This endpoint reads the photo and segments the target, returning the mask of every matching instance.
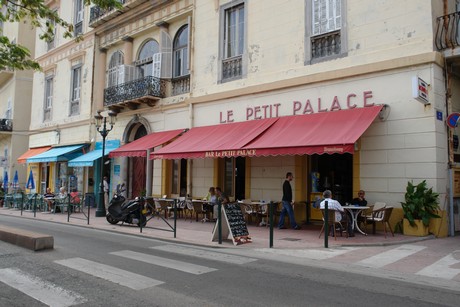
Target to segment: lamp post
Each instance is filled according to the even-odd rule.
[[[100,169],[100,178],[101,182],[99,190],[99,200],[97,206],[95,217],[102,217],[106,215],[105,205],[104,198],[104,170],[105,144],[105,140],[107,136],[112,129],[114,125],[117,113],[112,111],[97,111],[97,113],[94,117],[96,121],[96,129],[100,134],[102,138],[102,153]],[[109,116],[109,122],[106,121]],[[110,128],[107,127],[109,123],[110,124]]]

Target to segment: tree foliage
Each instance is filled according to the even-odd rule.
[[[0,0],[0,20],[3,24],[17,22],[23,22],[38,30],[40,39],[49,42],[54,39],[55,27],[59,27],[63,28],[63,38],[74,38],[73,29],[74,30],[72,21],[67,21],[59,17],[58,12],[49,7],[45,4],[46,0]],[[1,33],[0,38],[0,70],[10,69],[17,70],[25,70],[29,69],[40,70],[39,64],[31,58],[30,52],[26,47],[15,43]],[[104,9],[115,8],[120,8],[122,5],[119,0],[84,0],[84,5],[88,6],[92,3]],[[75,38],[78,41],[82,39],[81,36]]]

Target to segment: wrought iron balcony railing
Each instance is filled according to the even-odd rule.
[[[460,46],[460,36],[459,32],[460,20],[460,12],[456,12],[447,15],[441,16],[437,18],[437,26],[435,38],[435,44],[436,48],[440,51],[450,48],[454,48]]]
[[[152,76],[148,76],[136,80],[127,82],[116,86],[109,87],[104,90],[104,102],[105,106],[110,106],[125,102],[135,101],[140,100],[142,103],[142,99],[147,99],[147,103],[150,99],[157,100],[165,97],[166,85],[166,81]]]
[[[13,129],[13,123],[12,119],[2,118],[0,120],[0,131],[12,131]]]
[[[115,9],[113,8],[107,9],[103,9],[98,6],[93,6],[90,11],[90,17],[89,24],[91,25],[100,18],[105,15],[115,11]],[[117,0],[122,4],[124,4],[128,1],[126,0]]]
[[[123,6],[123,8],[117,9],[112,8],[110,9],[102,9],[98,6],[93,6],[90,11],[90,15],[89,24],[90,27],[96,27],[105,22],[116,17],[117,16],[146,2],[150,2],[150,8],[156,8],[164,4],[173,1],[171,0],[118,0]]]

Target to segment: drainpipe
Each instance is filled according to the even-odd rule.
[[[453,175],[452,163],[453,163],[451,155],[452,147],[451,137],[452,131],[448,127],[447,139],[448,137],[448,142],[447,146],[448,150],[448,169],[449,197],[449,236],[454,236],[455,233],[454,228],[454,212],[453,208],[454,204],[453,191]],[[447,63],[446,58],[444,58],[444,64],[445,66],[444,71],[445,75],[446,107],[446,119],[450,112],[450,107],[449,109],[451,99],[450,80],[449,67]]]

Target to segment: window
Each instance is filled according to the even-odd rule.
[[[138,78],[142,78],[148,76],[153,76],[153,58],[154,54],[159,54],[159,44],[154,40],[150,40],[145,43],[140,50],[136,63],[136,67],[137,73]]]
[[[75,0],[74,4],[75,6],[74,26],[74,34],[75,36],[79,35],[83,33],[83,28],[84,8],[84,0]]]
[[[307,32],[306,46],[307,62],[312,63],[346,55],[346,33],[344,25],[345,0],[307,0],[306,5],[306,16]]]
[[[51,40],[47,42],[47,45],[48,51],[54,48],[55,46],[56,27],[56,24],[54,20],[49,20],[48,19],[47,24],[48,22],[53,29],[53,33],[52,34],[53,36]]]
[[[188,44],[189,36],[188,25],[181,27],[174,40],[173,47],[173,77],[177,77],[184,76],[189,74],[188,57]]]
[[[239,79],[243,76],[243,56],[245,48],[245,33],[246,29],[245,14],[245,6],[244,1],[238,1],[241,2],[229,7],[224,7],[223,15],[223,19],[221,22],[223,28],[221,33],[222,35],[222,81],[227,81]],[[232,5],[235,2],[231,2]]]
[[[118,85],[119,72],[118,71],[119,66],[123,65],[124,61],[124,59],[123,61],[124,56],[122,52],[119,50],[112,54],[110,60],[107,73],[107,87],[110,87]]]
[[[81,63],[80,65],[74,66],[72,67],[71,86],[71,96],[70,115],[78,115],[79,113],[80,96],[81,88],[81,67],[82,69]]]
[[[53,86],[54,76],[50,75],[52,76],[47,76],[45,80],[45,89],[44,108],[44,112],[43,121],[47,121],[51,120],[52,103],[53,99]]]

